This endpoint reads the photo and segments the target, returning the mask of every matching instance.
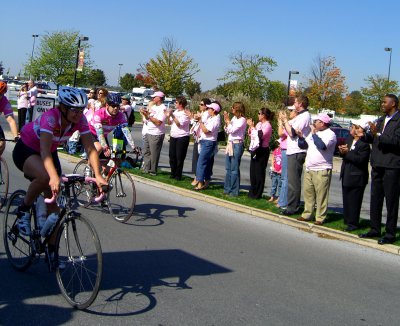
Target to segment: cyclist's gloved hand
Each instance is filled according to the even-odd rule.
[[[14,139],[15,144],[17,142],[19,142],[17,141],[21,138],[18,136],[17,135]]]

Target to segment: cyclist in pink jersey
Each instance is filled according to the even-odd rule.
[[[23,172],[26,177],[32,181],[28,188],[23,204],[18,209],[18,227],[21,233],[25,235],[30,235],[30,208],[40,193],[44,192],[46,198],[59,193],[60,183],[61,167],[57,152],[57,144],[67,141],[70,136],[78,129],[80,133],[82,142],[89,156],[96,175],[96,181],[99,188],[107,183],[100,173],[100,165],[98,155],[93,143],[92,139],[86,119],[83,115],[83,111],[87,104],[87,98],[85,93],[79,89],[68,87],[60,87],[59,92],[59,106],[46,112],[34,121],[29,123],[24,126],[21,132],[21,137],[14,148],[13,155],[13,159],[16,166]],[[53,214],[58,214],[58,208],[56,204],[48,204],[47,209],[48,213]]]
[[[128,126],[126,116],[123,112],[120,111],[120,104],[121,100],[119,95],[111,93],[107,96],[106,106],[94,112],[93,117],[89,124],[89,127],[92,134],[95,147],[99,154],[103,152],[106,157],[109,157],[111,153],[107,140],[107,135],[117,127],[120,126],[123,133],[132,149],[136,148]]]
[[[0,114],[3,113],[10,127],[10,128],[16,142],[18,139],[18,135],[17,126],[14,117],[12,108],[10,103],[5,95],[7,91],[7,83],[0,81]],[[5,149],[5,141],[1,140],[0,141],[0,156],[1,156]],[[5,137],[3,130],[0,125],[0,139],[4,139]]]

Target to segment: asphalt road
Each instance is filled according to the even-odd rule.
[[[398,278],[400,263],[398,256],[383,253],[354,244],[324,238],[293,228],[266,220],[245,215],[204,202],[172,194],[167,190],[161,190],[137,182],[137,203],[135,216],[126,224],[119,224],[97,208],[81,211],[95,223],[102,244],[104,259],[104,273],[101,291],[96,301],[87,311],[77,311],[70,308],[59,292],[54,275],[47,272],[45,264],[42,260],[23,273],[15,272],[7,262],[2,241],[0,245],[0,325],[61,325],[238,325],[398,325],[400,313],[396,305],[400,291]],[[29,184],[13,166],[10,153],[13,144],[9,144],[4,156],[9,163],[11,174],[11,191]],[[75,164],[62,161],[64,172],[70,172]]]

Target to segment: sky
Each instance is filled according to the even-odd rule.
[[[56,1],[38,0],[14,1],[6,0],[1,6],[1,18],[3,29],[0,48],[0,59],[6,71],[10,69],[10,75],[17,75],[30,58],[33,45],[33,34],[43,35],[57,31],[78,31],[80,35],[89,37],[90,55],[95,67],[104,71],[109,85],[118,85],[118,74],[136,73],[139,66],[159,54],[164,38],[172,38],[180,48],[186,50],[198,65],[200,70],[193,78],[201,83],[202,91],[216,87],[220,83],[219,79],[232,67],[230,58],[239,52],[250,55],[269,56],[277,62],[277,66],[267,77],[287,84],[290,70],[299,71],[299,75],[291,76],[301,82],[305,82],[310,75],[311,67],[317,56],[332,56],[345,77],[349,92],[366,86],[365,79],[369,76],[388,76],[390,53],[383,50],[386,46],[392,48],[390,79],[400,81],[400,44],[397,48],[395,42],[400,39],[400,30],[397,16],[400,11],[400,0],[363,1],[339,0],[332,1],[316,0],[280,0],[206,0],[198,1],[190,0],[148,1],[120,0],[106,1],[72,0]],[[40,41],[39,35],[35,47]]]

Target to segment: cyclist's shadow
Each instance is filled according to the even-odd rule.
[[[186,215],[188,211],[193,211],[196,209],[192,207],[187,207],[177,206],[162,204],[139,204],[135,206],[133,214],[131,218],[127,224],[138,226],[156,226],[164,224],[164,220],[168,218],[184,218],[189,217]]]
[[[157,296],[165,300],[170,292],[166,289],[187,291],[192,289],[188,279],[197,276],[206,276],[223,273],[230,273],[232,270],[178,249],[152,250],[107,253],[103,254],[104,264],[102,287],[96,300],[86,311],[95,315],[104,316],[132,316],[145,313],[153,309],[157,304]],[[176,293],[171,296],[176,297]]]

